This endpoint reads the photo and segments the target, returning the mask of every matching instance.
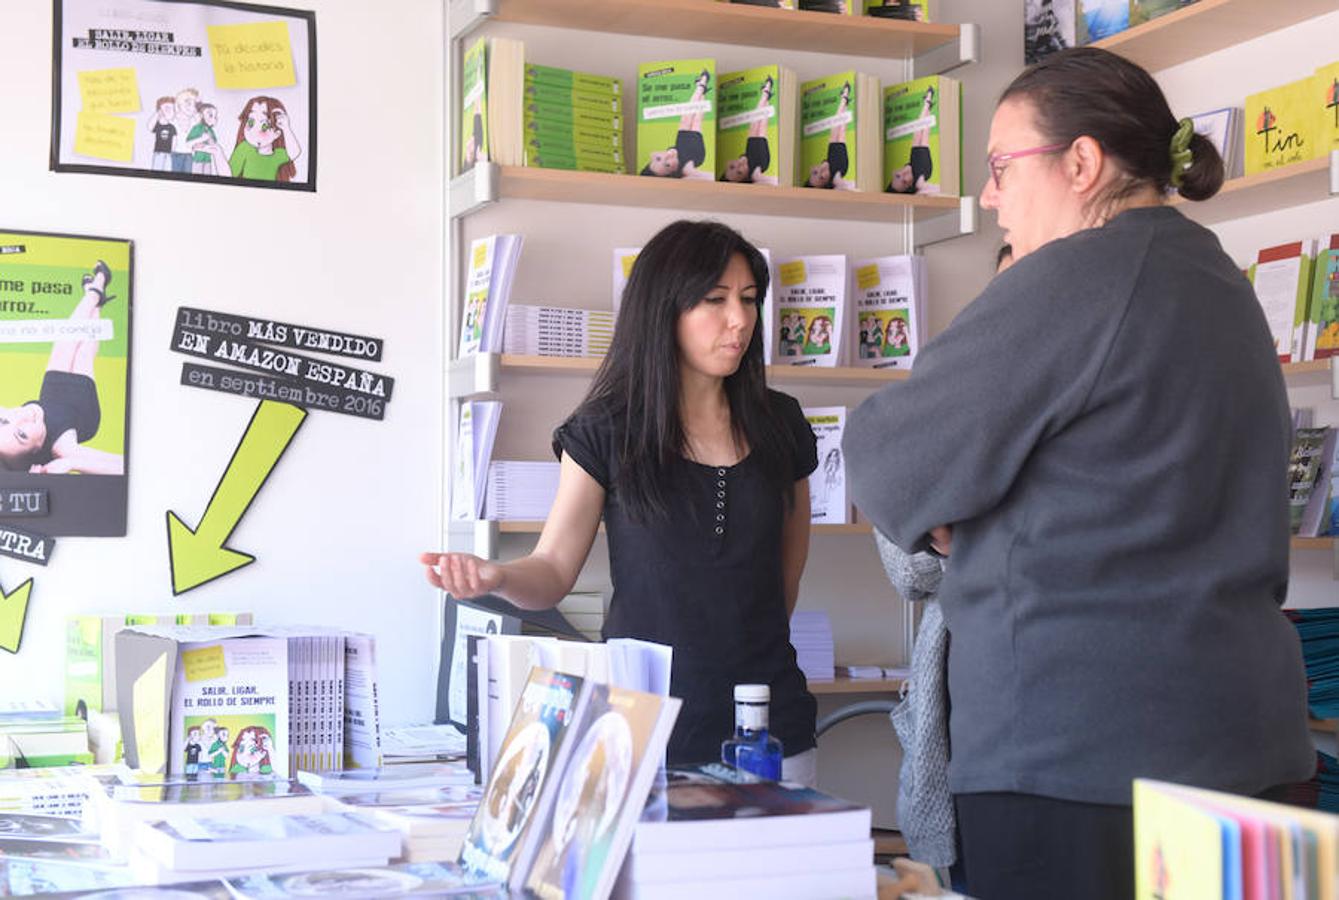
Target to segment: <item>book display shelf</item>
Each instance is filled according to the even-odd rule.
[[[945,72],[978,59],[979,32],[975,25],[908,22],[688,0],[453,0],[448,5],[448,66],[457,74],[465,45],[495,26],[552,29],[549,40],[601,39],[619,35],[761,48],[770,51],[827,53],[872,62],[902,61],[910,78]],[[906,252],[976,231],[978,206],[975,197],[820,191],[789,187],[759,188],[722,182],[671,181],[627,175],[481,164],[449,180],[447,206],[453,249],[448,253],[449,283],[457,291],[463,283],[466,224],[478,214],[503,209],[510,200],[658,210],[686,210],[725,220],[740,215],[814,221],[817,228],[857,222],[876,228],[891,226],[889,242]],[[524,375],[528,386],[547,384],[552,379],[589,378],[598,366],[599,359],[482,354],[450,361],[445,372],[447,395],[453,403],[447,428],[456,420],[456,403],[481,396],[506,396],[509,379]],[[785,390],[788,385],[857,390],[856,398],[888,381],[907,377],[902,371],[769,366],[768,380]],[[506,535],[538,534],[543,522],[448,522],[445,546],[496,559]],[[816,525],[814,534],[870,536],[869,524]],[[453,78],[447,120],[456,123],[460,107],[459,78]],[[456,332],[460,314],[458,301],[450,303],[448,336]],[[886,690],[885,685],[859,685],[859,692]]]
[[[1283,4],[1267,0],[1201,0],[1187,7],[1134,27],[1093,44],[1119,54],[1155,73],[1339,9],[1334,0],[1299,0]],[[1189,217],[1207,226],[1308,204],[1339,195],[1339,150],[1323,156],[1277,169],[1228,180],[1212,199],[1194,204],[1175,197],[1171,203]],[[1282,364],[1287,384],[1293,388],[1328,380],[1331,398],[1339,399],[1339,371],[1333,358]],[[1339,541],[1335,537],[1291,538],[1292,551],[1333,553],[1335,578],[1339,578]]]

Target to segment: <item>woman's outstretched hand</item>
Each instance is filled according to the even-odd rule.
[[[425,552],[420,555],[420,561],[425,567],[425,574],[429,583],[448,593],[456,599],[468,599],[495,591],[503,584],[504,572],[500,566],[469,553],[451,553]]]

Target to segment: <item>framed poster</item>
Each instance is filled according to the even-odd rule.
[[[50,165],[54,171],[120,175],[314,191],[316,184],[316,102],[315,13],[217,0],[54,0],[53,118]]]
[[[127,529],[128,412],[133,271],[130,240],[0,230],[0,497],[11,498],[0,512],[0,526],[19,526],[43,535],[123,536]]]

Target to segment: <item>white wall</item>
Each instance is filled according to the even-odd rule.
[[[416,554],[439,544],[441,495],[443,273],[443,14],[439,0],[398,0],[393,6],[340,0],[294,0],[280,5],[316,10],[319,126],[318,190],[315,194],[48,172],[52,5],[50,0],[6,0],[0,12],[0,83],[8,86],[0,103],[0,228],[113,236],[135,241],[129,531],[125,538],[63,538],[46,570],[0,558],[0,584],[7,589],[36,576],[23,643],[17,656],[0,653],[0,700],[38,696],[57,701],[62,692],[64,617],[80,612],[178,612],[250,609],[261,622],[320,623],[367,630],[379,637],[384,718],[389,722],[430,721],[434,706],[438,598],[420,574]],[[384,362],[371,366],[398,380],[383,423],[312,412],[228,544],[259,557],[253,565],[175,599],[171,594],[164,515],[169,508],[196,524],[255,407],[255,401],[178,386],[182,357],[167,348],[179,304],[254,315],[384,338]]]

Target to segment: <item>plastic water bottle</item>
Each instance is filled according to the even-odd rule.
[[[780,741],[770,735],[768,730],[770,695],[770,686],[763,684],[741,684],[734,687],[735,711],[735,728],[733,737],[722,743],[722,762],[766,780],[781,780],[783,749]]]

